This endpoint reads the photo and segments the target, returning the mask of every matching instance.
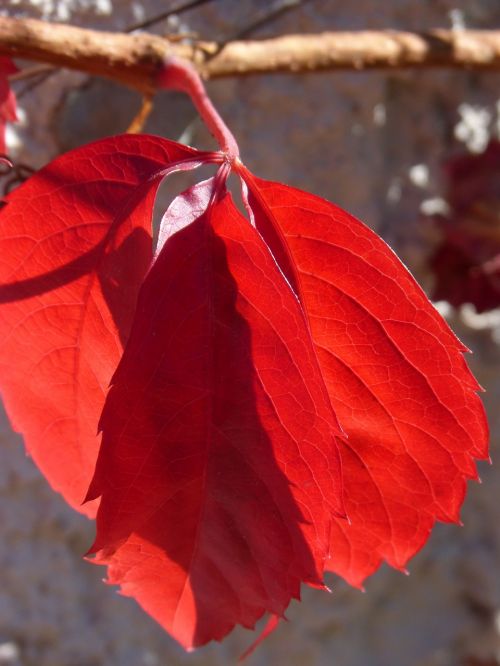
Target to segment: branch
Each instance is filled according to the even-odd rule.
[[[156,90],[156,76],[165,57],[174,55],[191,61],[203,77],[210,78],[282,72],[294,73],[333,70],[397,69],[442,67],[492,71],[500,71],[500,31],[457,31],[440,29],[424,33],[390,31],[332,32],[304,35],[290,35],[257,41],[231,41],[222,48],[215,42],[197,42],[193,44],[174,43],[155,35],[145,33],[133,34],[102,32],[35,20],[0,17],[0,54],[48,63],[110,78],[145,92]]]

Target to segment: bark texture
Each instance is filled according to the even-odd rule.
[[[205,78],[215,78],[256,74],[313,72],[317,71],[425,68],[466,68],[472,70],[500,70],[500,31],[476,30],[463,31],[439,29],[419,33],[393,30],[346,32],[324,32],[317,34],[293,34],[262,40],[230,41],[221,46],[217,42],[203,41],[180,44],[152,34],[128,34],[99,31],[29,19],[0,17],[0,54],[29,59],[96,75],[104,76],[144,91],[154,90],[156,74],[165,59],[174,55],[191,61]]]

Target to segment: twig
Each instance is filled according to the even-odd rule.
[[[28,67],[13,74],[9,76],[9,82],[15,82],[22,81],[33,77],[37,77],[53,69],[52,65],[43,64]]]
[[[182,3],[172,8],[154,16],[141,22],[133,24],[134,25],[128,27],[126,31],[127,33],[146,28],[151,26],[175,14],[180,14],[212,1],[213,0],[190,0],[190,1]]]
[[[156,77],[165,58],[172,55],[190,60],[204,78],[211,78],[282,72],[294,73],[333,70],[389,69],[442,67],[489,71],[500,71],[500,31],[471,31],[435,30],[425,33],[387,31],[323,33],[311,35],[290,35],[258,41],[232,41],[213,57],[218,48],[215,42],[199,42],[195,44],[177,44],[150,34],[127,34],[102,32],[35,20],[0,17],[0,54],[48,63],[110,78],[145,92],[156,90]]]
[[[291,11],[302,7],[310,0],[279,0],[266,9],[266,11],[258,15],[256,19],[227,39],[225,43],[235,40],[245,39],[256,31],[272,22]]]
[[[278,0],[269,7],[263,12],[259,13],[255,19],[249,24],[224,39],[224,41],[218,43],[217,50],[211,52],[206,61],[214,58],[224,49],[227,44],[234,41],[246,39],[253,33],[261,28],[266,26],[285,14],[304,5],[308,0]]]
[[[19,100],[34,89],[46,81],[51,76],[58,71],[56,67],[52,66],[46,66],[45,71],[39,73],[36,77],[32,77],[24,86],[16,92],[16,98]]]
[[[28,81],[22,88],[16,90],[16,96],[18,100],[20,99],[33,89],[41,84],[56,72],[57,68],[53,65],[41,64],[28,67],[13,74],[8,77],[11,83],[17,83],[21,81]]]
[[[142,132],[145,124],[153,109],[153,100],[151,95],[144,95],[142,101],[141,107],[136,115],[133,119],[126,131],[133,134]]]
[[[34,173],[35,169],[23,163],[12,163],[6,155],[0,155],[0,179],[2,179],[2,197],[9,193],[12,189],[26,180]]]

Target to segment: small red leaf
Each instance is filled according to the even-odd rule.
[[[265,611],[281,616],[292,597],[298,597],[301,581],[321,586],[330,540],[331,516],[342,513],[341,482],[336,438],[342,435],[330,406],[300,305],[286,285],[261,238],[225,194],[197,219],[169,237],[147,276],[140,293],[133,329],[107,398],[101,422],[103,441],[89,497],[102,496],[97,520],[96,561],[109,565],[109,583],[119,583],[124,593],[135,597],[180,643],[189,648],[224,636],[237,623],[250,628]],[[212,195],[210,180],[185,193],[184,200],[208,201]],[[170,224],[178,228],[171,209]]]
[[[280,236],[292,258],[298,281],[298,294],[305,311],[331,401],[348,440],[340,441],[346,506],[350,523],[335,519],[331,545],[332,559],[328,567],[358,586],[383,560],[400,569],[426,540],[436,519],[455,522],[465,493],[465,478],[476,478],[474,458],[487,458],[487,427],[482,405],[475,392],[479,387],[468,370],[462,353],[465,349],[388,246],[368,228],[338,207],[305,192],[253,177],[245,169],[244,174],[249,190],[249,202],[258,228],[265,237],[270,224],[278,230],[270,244]]]
[[[17,120],[16,103],[16,99],[14,94],[10,87],[9,83],[8,76],[18,71],[17,68],[10,58],[6,57],[0,57],[0,154],[6,154],[5,133],[6,123]]]
[[[455,306],[472,303],[480,313],[500,306],[500,141],[491,141],[483,153],[461,155],[453,158],[446,164],[447,186],[446,198],[447,212],[430,217],[442,234],[441,240],[429,262],[435,277],[433,296],[434,300],[445,300]]]
[[[80,507],[93,474],[98,449],[97,425],[109,382],[119,360],[130,329],[138,290],[152,257],[151,218],[155,192],[165,169],[185,160],[196,160],[202,153],[157,137],[141,137],[125,135],[95,143],[69,153],[51,163],[10,195],[0,217],[0,383],[7,410],[14,427],[23,433],[28,450],[53,487],[73,506],[90,514],[96,510],[89,505]]]

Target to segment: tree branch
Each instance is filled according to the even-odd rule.
[[[135,34],[110,33],[29,19],[0,18],[0,54],[52,64],[110,78],[145,92],[152,92],[156,87],[156,77],[163,61],[170,54],[190,60],[204,78],[212,78],[282,72],[294,73],[333,70],[350,70],[420,68],[442,67],[492,71],[500,71],[500,31],[457,31],[440,29],[424,33],[390,31],[332,32],[304,35],[290,35],[257,41],[231,41],[221,49],[216,42],[198,42],[191,44],[174,43],[155,35],[145,33]]]

